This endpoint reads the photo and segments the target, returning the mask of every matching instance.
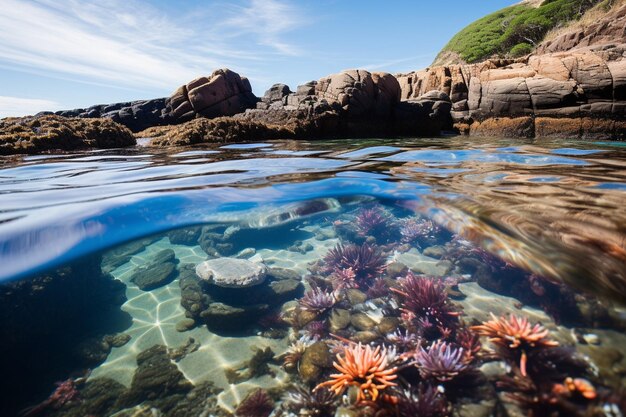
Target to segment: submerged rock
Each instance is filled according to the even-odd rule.
[[[130,406],[148,401],[160,409],[158,404],[173,394],[186,394],[194,387],[185,377],[175,364],[170,360],[167,347],[160,345],[156,345],[138,354],[137,359],[138,367],[134,374],[129,392],[128,392],[120,398],[119,404]]]
[[[266,276],[267,268],[264,264],[251,261],[245,259],[231,258],[218,258],[203,262],[196,267],[196,273],[202,279],[220,287],[229,288],[243,288],[258,285],[264,282]]]
[[[141,290],[148,291],[162,286],[174,279],[176,266],[175,264],[176,260],[174,251],[171,249],[164,249],[156,254],[154,258],[147,264],[136,269],[130,279],[130,281],[136,284]]]

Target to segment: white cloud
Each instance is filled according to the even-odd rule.
[[[14,97],[4,96],[0,96],[0,118],[15,116],[33,115],[41,111],[52,111],[61,109],[62,106],[58,103],[54,101],[41,99],[34,99]]]
[[[229,67],[241,72],[255,68],[250,64],[262,59],[269,52],[281,55],[293,55],[297,48],[281,39],[287,32],[294,29],[302,20],[297,17],[297,10],[276,0],[247,0],[246,5],[225,7],[216,6],[209,8],[212,18],[208,20],[200,19],[201,15],[180,16],[175,21],[164,12],[142,1],[124,0],[102,0],[97,2],[82,0],[69,0],[61,2],[50,0],[2,0],[0,12],[0,64],[28,71],[45,71],[52,76],[74,76],[79,81],[86,81],[138,88],[172,90],[182,83],[220,67]]]

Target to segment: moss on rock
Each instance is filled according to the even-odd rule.
[[[0,155],[17,154],[34,154],[57,150],[71,150],[91,148],[114,148],[135,145],[135,140],[130,130],[123,126],[109,119],[97,118],[92,119],[68,118],[52,115],[15,118],[7,118],[0,120]]]
[[[294,137],[294,131],[288,128],[256,122],[247,121],[230,117],[221,117],[213,119],[198,118],[179,125],[163,126],[150,128],[136,134],[137,138],[151,138],[150,144],[155,146],[186,145],[211,142],[225,142],[290,138]]]

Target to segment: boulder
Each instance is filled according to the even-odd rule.
[[[135,269],[130,281],[136,284],[142,291],[148,291],[162,286],[170,282],[176,275],[176,260],[174,251],[171,249],[164,249],[156,254],[154,258],[150,262]]]
[[[224,257],[222,258],[212,259],[199,264],[196,268],[196,274],[202,279],[219,287],[228,288],[243,288],[258,285],[264,282],[266,276],[267,268],[263,263],[257,263],[249,260],[234,258]]]
[[[248,108],[254,108],[258,100],[253,93],[248,79],[228,69],[218,69],[209,76],[197,78],[175,90],[166,101],[166,112],[172,119],[176,123],[187,121],[197,116],[212,118],[222,116],[230,116],[242,112]]]
[[[318,97],[325,99],[331,103],[338,103],[349,117],[361,117],[370,116],[386,118],[391,116],[394,107],[400,100],[400,85],[395,77],[387,73],[373,73],[363,70],[349,70],[320,79],[315,87],[315,92]]]

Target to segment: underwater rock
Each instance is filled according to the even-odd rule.
[[[442,258],[445,253],[445,251],[444,247],[440,245],[435,245],[437,246],[430,246],[424,249],[422,253],[426,256],[439,259]]]
[[[68,403],[61,408],[45,415],[64,417],[83,417],[91,415],[98,416],[110,416],[116,409],[115,405],[120,396],[124,395],[127,390],[123,385],[116,381],[108,378],[97,378],[88,381],[80,391],[80,401],[75,401]]]
[[[206,261],[197,265],[196,270],[197,275],[202,279],[220,287],[229,288],[244,288],[260,284],[264,282],[266,275],[267,268],[264,264],[242,259],[224,257]]]
[[[163,401],[164,397],[174,394],[187,394],[194,386],[187,380],[174,363],[170,360],[167,347],[162,345],[156,345],[139,353],[137,357],[137,361],[138,367],[133,377],[130,389],[127,393],[120,398],[119,404],[122,406],[130,406],[144,402],[149,401],[159,408],[159,402]]]
[[[266,304],[257,304],[244,307],[236,307],[218,302],[214,302],[209,305],[207,309],[201,312],[200,315],[204,320],[209,328],[214,329],[239,329],[242,325],[249,324],[267,312],[270,307]]]
[[[380,334],[385,335],[393,332],[397,330],[400,325],[400,320],[395,317],[383,317],[377,327]]]
[[[350,313],[348,310],[336,308],[332,310],[330,318],[330,329],[332,332],[336,332],[340,330],[344,329],[350,325],[351,320]]]
[[[352,306],[356,306],[355,305],[364,303],[367,299],[367,295],[363,292],[357,289],[350,288],[352,289],[346,289],[346,295],[348,300]]]
[[[364,344],[368,344],[378,339],[380,337],[379,336],[376,332],[368,330],[364,330],[366,331],[359,331],[354,334],[351,338],[354,342],[359,342]]]
[[[191,337],[189,337],[187,341],[182,345],[176,348],[168,348],[168,357],[176,362],[178,362],[189,354],[195,352],[200,348],[201,344]]]
[[[278,304],[295,298],[303,294],[304,288],[301,282],[297,280],[289,279],[277,281],[270,283],[269,287],[272,293],[271,293],[269,301],[272,304]]]
[[[130,261],[132,256],[144,250],[149,245],[157,239],[153,238],[146,238],[148,239],[143,239],[129,243],[111,250],[105,253],[102,258],[101,267],[103,272],[108,273],[114,270],[118,267]]]
[[[371,330],[376,326],[376,322],[369,317],[363,313],[356,313],[351,316],[350,322],[356,329],[364,331]]]
[[[332,357],[328,347],[323,341],[314,343],[306,349],[302,357],[299,368],[299,374],[303,381],[307,383],[313,382],[319,378],[323,370],[332,366]]]
[[[288,279],[295,280],[299,281],[301,279],[301,275],[297,272],[286,268],[270,267],[267,272],[267,274],[277,280],[281,280]]]
[[[150,262],[135,269],[130,281],[136,284],[142,291],[148,291],[163,286],[172,280],[175,275],[176,263],[175,252],[171,249],[164,249],[156,254],[154,258]]]
[[[168,238],[172,244],[178,244],[183,245],[192,246],[196,245],[202,229],[199,227],[194,227],[188,228],[174,230],[167,233]]]
[[[196,324],[195,320],[190,318],[186,318],[181,320],[176,324],[176,331],[180,332],[184,332],[190,330],[194,328]]]
[[[404,276],[408,273],[408,267],[404,264],[400,262],[392,262],[387,265],[386,269],[386,273],[388,277],[393,278]]]
[[[163,413],[159,409],[152,407],[148,405],[138,405],[133,407],[124,409],[119,411],[114,414],[110,415],[110,417],[162,417]]]
[[[217,396],[222,390],[216,387],[210,382],[203,382],[192,389],[185,397],[178,401],[174,407],[168,411],[168,417],[213,416],[223,414],[217,403]]]
[[[200,284],[200,280],[195,273],[195,265],[191,264],[185,264],[180,267],[179,280],[179,285],[181,289],[181,305],[186,311],[186,317],[198,319],[200,317],[200,313],[206,309],[211,301],[210,297],[204,293]]]

